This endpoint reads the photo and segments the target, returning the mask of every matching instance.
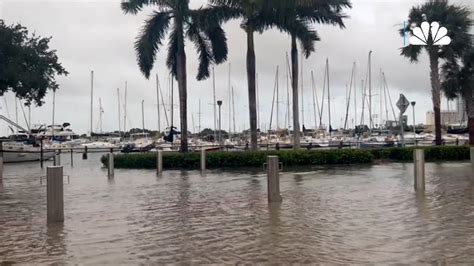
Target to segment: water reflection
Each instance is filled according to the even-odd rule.
[[[65,174],[70,174],[73,182],[65,187],[65,224],[46,227],[45,187],[38,184],[39,171],[35,168],[16,166],[7,170],[0,196],[0,262],[37,263],[131,264],[160,262],[188,264],[209,263],[217,264],[294,263],[350,264],[365,263],[374,264],[459,263],[474,264],[474,226],[474,188],[469,179],[470,167],[468,163],[427,164],[426,190],[424,194],[413,191],[413,167],[409,164],[391,164],[368,167],[332,167],[315,171],[283,172],[280,177],[283,202],[267,204],[266,173],[259,171],[231,172],[208,170],[206,178],[202,178],[199,171],[165,171],[159,179],[154,170],[145,171],[117,170],[115,178],[106,181],[106,171],[95,165],[90,165],[94,155],[87,161],[78,160],[75,169],[65,168]]]

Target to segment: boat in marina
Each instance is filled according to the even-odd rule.
[[[135,133],[130,135],[130,141],[122,144],[121,150],[123,153],[142,152],[146,152],[151,151],[154,147],[155,146],[153,140],[150,138],[149,133]]]

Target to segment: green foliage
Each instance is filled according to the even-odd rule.
[[[55,50],[50,50],[49,45],[50,38],[43,38],[39,36],[30,35],[27,29],[19,24],[9,26],[4,24],[4,21],[0,19],[0,96],[9,90],[13,91],[17,97],[26,101],[26,105],[34,103],[40,106],[43,102],[42,100],[45,96],[48,89],[56,90],[60,87],[55,81],[55,75],[67,75],[68,73],[59,62]]]
[[[466,160],[470,159],[470,152],[468,146],[438,146],[436,147],[426,147],[422,148],[425,152],[425,160],[430,161],[434,161],[443,160],[447,161]],[[413,152],[414,148],[410,147],[411,148],[396,148],[378,149],[370,150],[375,159],[387,160],[402,161],[409,161],[413,160]]]
[[[367,150],[335,150],[315,151],[297,150],[299,151],[288,150],[286,151],[265,151],[253,152],[249,151],[243,152],[209,152],[206,157],[207,168],[257,167],[261,167],[266,161],[267,155],[278,155],[284,166],[322,165],[329,164],[358,164],[371,163],[373,159],[371,152]],[[147,153],[143,154],[122,154],[115,156],[115,168],[121,168],[144,169],[152,169],[156,168],[156,154],[152,153]],[[163,167],[166,169],[199,169],[200,163],[200,153],[186,153],[186,154],[171,152],[163,154]],[[107,163],[107,157],[103,156],[101,160],[105,166]]]

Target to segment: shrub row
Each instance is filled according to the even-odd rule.
[[[331,164],[360,164],[371,163],[374,157],[369,150],[335,150],[313,151],[300,150],[298,151],[288,150],[286,151],[228,152],[208,152],[206,158],[207,168],[222,168],[245,167],[261,167],[266,161],[267,155],[278,155],[280,160],[284,166],[320,165]],[[117,168],[142,169],[152,169],[156,168],[156,153],[145,153],[143,154],[120,154],[115,156],[113,165]],[[168,169],[199,169],[200,165],[200,153],[186,153],[186,154],[171,152],[165,152],[163,155],[163,168]],[[108,158],[104,155],[101,160],[106,167]]]
[[[350,164],[363,164],[370,163],[375,160],[408,161],[413,160],[413,148],[388,148],[384,149],[358,150],[329,150],[309,151],[305,150],[263,151],[253,152],[249,151],[243,152],[208,152],[206,158],[207,168],[259,167],[265,163],[267,155],[278,155],[280,160],[285,167],[309,165]],[[156,169],[156,153],[144,153],[142,154],[120,154],[115,156],[114,164],[116,168],[140,169]],[[425,147],[425,160],[430,161],[443,160],[447,161],[460,160],[469,160],[470,156],[469,147],[465,146],[460,147],[445,146],[441,147]],[[200,153],[188,153],[184,154],[175,152],[165,152],[163,155],[163,168],[168,169],[199,169],[200,165]],[[106,155],[101,158],[102,163],[106,166],[107,162]]]

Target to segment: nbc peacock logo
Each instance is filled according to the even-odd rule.
[[[417,27],[412,30],[412,35],[409,39],[409,43],[412,45],[428,45],[429,40],[433,45],[449,45],[451,42],[451,37],[447,36],[448,30],[444,27],[440,27],[440,24],[437,22],[433,22],[430,24],[427,22],[422,22],[421,27]],[[429,38],[431,35],[431,39]]]

